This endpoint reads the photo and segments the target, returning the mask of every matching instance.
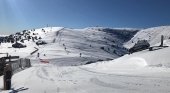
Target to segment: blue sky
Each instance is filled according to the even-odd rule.
[[[141,28],[145,28],[164,25],[170,25],[170,0],[0,0],[0,33],[6,34],[24,30],[25,29],[29,29],[43,27],[47,25],[48,24],[51,26],[61,26],[73,28],[82,28],[92,26],[116,27],[124,27]]]

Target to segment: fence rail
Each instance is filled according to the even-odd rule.
[[[38,51],[39,49],[35,47],[34,46],[35,49],[36,50],[29,54],[32,55]]]

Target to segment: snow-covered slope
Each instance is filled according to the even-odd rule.
[[[113,85],[120,85],[125,87],[120,89],[122,90],[117,90],[119,88],[115,88],[116,90],[116,93],[157,93],[161,92],[165,93],[169,93],[170,89],[169,90],[170,84],[169,86],[170,81],[169,76],[170,78],[169,72],[170,74],[170,58],[169,56],[170,52],[170,48],[168,47],[165,48],[152,51],[150,51],[146,50],[134,53],[130,55],[128,55],[128,54],[124,56],[119,58],[112,61],[107,61],[86,65],[82,67],[81,68],[89,72],[94,73],[103,74],[111,76],[113,76],[114,80],[112,81],[110,78],[109,83],[108,82],[108,81],[103,79],[103,81],[102,82]],[[168,45],[170,44],[166,42],[165,44]],[[123,90],[127,90],[128,91],[123,91]]]
[[[26,48],[19,48],[21,49],[12,48],[12,43],[1,43],[0,50],[4,53],[8,53],[11,55],[30,58],[32,63],[32,67],[21,72],[15,74],[12,79],[12,88],[16,89],[19,88],[26,88],[26,93],[58,93],[60,92],[79,93],[87,90],[83,89],[90,85],[87,83],[82,86],[83,82],[89,82],[95,80],[94,76],[89,75],[78,67],[69,67],[75,65],[83,65],[87,63],[91,63],[104,60],[108,60],[116,58],[126,53],[127,51],[122,45],[136,33],[136,30],[117,29],[103,28],[94,28],[76,29],[72,29],[61,27],[49,27],[45,28],[35,29],[30,30],[26,30],[20,33],[14,34],[13,37],[19,38],[24,41],[24,43],[17,41],[27,46]],[[40,40],[44,41],[48,44],[36,46],[36,42]],[[35,54],[31,55],[29,54],[35,50],[34,46],[39,49]],[[50,63],[47,64],[41,63],[41,59],[46,60]],[[2,89],[2,76],[0,82],[0,86]],[[80,89],[76,87],[80,84],[82,85]],[[92,93],[97,90],[88,90]],[[96,87],[98,86],[93,84],[93,83],[89,84]],[[39,57],[37,57],[37,53],[41,53]],[[27,39],[31,37],[30,36],[35,38],[33,39]],[[100,87],[98,87],[99,91],[101,90]],[[80,53],[82,54],[80,58]],[[5,56],[4,54],[0,56]],[[102,90],[104,91],[104,86]],[[93,88],[88,88],[91,89]]]
[[[94,27],[96,28],[75,29],[63,28],[59,30],[53,30],[53,28],[51,28],[53,32],[48,32],[49,31],[44,29],[47,33],[41,38],[48,43],[46,45],[40,46],[39,47],[39,53],[41,54],[40,57],[43,58],[55,60],[57,58],[66,59],[68,59],[73,58],[71,59],[77,58],[81,60],[80,63],[71,64],[73,65],[84,64],[90,62],[95,62],[99,60],[105,60],[114,59],[123,55],[128,51],[122,46],[124,42],[132,37],[136,32],[136,30],[116,29],[102,28],[98,28]],[[125,36],[128,35],[128,36],[123,38],[121,37]],[[36,54],[32,56],[36,57]],[[42,56],[45,54],[47,56]],[[81,57],[80,59],[80,55],[81,53]]]
[[[37,57],[37,53],[40,53],[40,58],[49,59],[53,60],[57,58],[68,58],[74,57],[79,58],[80,56],[84,59],[90,59],[92,60],[88,60],[83,63],[84,64],[90,61],[95,62],[99,60],[105,60],[114,59],[119,57],[127,53],[127,50],[123,47],[123,43],[130,39],[137,31],[136,29],[115,29],[100,27],[93,27],[81,29],[72,29],[61,27],[45,27],[45,28],[26,30],[22,32],[19,32],[11,36],[17,38],[21,39],[17,42],[20,42],[20,40],[24,40],[23,44],[27,46],[26,48],[17,49],[10,47],[13,45],[10,43],[4,43],[0,46],[4,53],[8,53],[11,55],[18,55],[22,57],[27,57],[32,59],[36,59]],[[44,41],[48,44],[37,46],[35,43],[40,40]],[[31,52],[35,50],[34,46],[40,50],[38,52],[32,55],[30,55]]]
[[[12,45],[14,43],[8,42],[6,41],[8,40],[3,40],[6,42],[2,42],[0,46],[1,53],[8,53],[9,55],[14,56],[20,56],[22,58],[29,57],[31,52],[32,52],[36,49],[33,47],[37,47],[38,46],[34,43],[38,40],[35,40],[35,42],[31,41],[33,40],[28,40],[26,36],[26,39],[25,37],[27,34],[31,36],[34,36],[33,33],[37,33],[39,34],[35,36],[40,37],[45,37],[46,35],[46,33],[42,32],[42,29],[36,29],[35,31],[31,31],[31,30],[26,31],[26,35],[25,33],[24,36],[22,32],[18,32],[22,34],[22,35],[15,34],[11,36],[16,37],[21,37],[21,40],[24,39],[24,43],[21,44],[23,44],[27,46],[26,48],[13,48]],[[42,28],[49,31],[49,34],[50,32],[52,36],[54,34],[55,36],[55,31],[57,31],[63,28],[64,27],[54,27],[52,31],[50,27],[46,28]],[[4,55],[0,55],[0,57],[2,57],[6,56],[5,54]],[[18,42],[22,43],[20,41],[20,40]]]
[[[55,60],[50,60],[50,64],[44,64],[37,61],[39,60],[32,60],[34,64],[31,68],[25,70],[14,75],[12,79],[12,87],[14,90],[18,90],[24,93],[81,93],[105,93],[103,92],[112,93],[161,93],[169,93],[170,81],[169,76],[170,78],[169,72],[170,74],[169,62],[170,58],[168,57],[170,49],[168,46],[167,48],[156,50],[151,52],[147,50],[134,53],[130,55],[126,55],[112,61],[107,61],[95,63],[87,65],[79,66],[60,66],[60,63],[66,64],[65,60],[60,60],[60,58]],[[80,59],[71,59],[71,58],[66,61],[73,60],[76,62],[80,62]],[[7,93],[12,91],[12,90],[8,91],[2,91],[3,93]]]
[[[169,59],[170,60],[169,56],[170,52],[170,47],[167,47],[165,48],[152,51],[146,50],[138,52],[128,55],[128,54],[124,56],[119,58],[112,61],[109,61],[91,64],[86,67],[96,68],[100,70],[108,70],[103,72],[114,73],[116,73],[116,70],[121,70],[127,72],[128,72],[128,70],[135,72],[137,72],[133,70],[139,70],[137,69],[143,70],[145,68],[157,68],[155,67],[161,68],[165,68],[169,69],[170,65]],[[145,71],[144,72],[145,74]]]
[[[134,53],[130,55],[125,55],[117,59],[110,61],[106,61],[94,63],[87,65],[82,65],[87,62],[96,61],[100,59],[104,60],[108,58],[114,58],[119,57],[119,53],[123,53],[127,51],[121,46],[133,36],[136,31],[121,30],[104,28],[93,28],[77,29],[61,28],[57,28],[54,31],[53,28],[42,28],[45,30],[39,29],[40,30],[31,31],[31,36],[35,36],[33,34],[38,33],[37,36],[42,38],[48,44],[38,46],[32,41],[25,42],[26,45],[32,47],[30,48],[27,47],[24,52],[30,52],[26,49],[34,49],[34,47],[39,48],[40,58],[37,57],[37,53],[32,55],[27,54],[26,57],[31,58],[32,66],[31,68],[25,70],[15,74],[12,78],[12,86],[13,90],[5,91],[0,91],[1,93],[16,92],[14,91],[25,93],[170,93],[170,81],[169,76],[170,70],[169,68],[170,64],[169,60],[170,48],[168,47],[156,50],[152,51],[146,50]],[[151,37],[156,37],[149,40],[152,41],[154,45],[160,42],[155,41],[155,38],[159,38],[159,36],[163,33],[157,30],[157,34],[153,33]],[[136,37],[145,36],[141,38],[144,38],[150,36],[141,32],[146,30],[141,30],[143,31],[137,33],[134,38]],[[117,53],[113,53],[106,50],[110,47],[119,52]],[[39,58],[46,59],[50,62],[45,64],[43,64]],[[4,46],[0,48],[9,52],[9,49],[14,50],[13,48],[8,48]],[[22,50],[18,49],[15,53],[19,55],[24,55],[24,53],[18,52]],[[170,45],[170,40],[165,40],[165,44],[168,46]],[[3,85],[1,76],[0,81],[0,87],[2,88]],[[78,57],[80,53],[82,53],[82,57]],[[127,45],[131,44],[131,40]],[[150,33],[155,30],[151,30]],[[166,30],[165,33],[169,33]],[[100,48],[104,46],[104,49]],[[165,28],[168,29],[169,27]]]
[[[151,45],[151,46],[157,44],[161,42],[161,35],[163,35],[165,40],[170,39],[170,26],[161,26],[159,27],[155,27],[142,30],[137,33],[131,40],[126,43],[125,42],[125,47],[129,48],[133,46],[138,40],[148,40]]]

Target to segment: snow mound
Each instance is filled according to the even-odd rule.
[[[148,68],[167,68],[167,70],[170,66],[170,60],[169,62],[170,58],[169,56],[170,52],[170,47],[167,47],[165,48],[153,51],[146,50],[134,53],[130,55],[126,55],[122,57],[116,59],[112,61],[107,61],[100,63],[96,63],[85,66],[83,67],[87,67],[86,68],[94,70],[94,69],[100,72],[109,73],[129,73],[134,72],[132,73],[136,72],[137,70],[141,70],[137,72],[142,72],[142,71],[143,70],[141,69],[146,70],[147,72]]]
[[[138,57],[134,57],[127,59],[125,62],[123,61],[124,64],[122,64],[126,67],[135,68],[143,67],[147,66],[147,61],[146,63],[145,59]]]
[[[131,71],[143,68],[147,66],[148,65],[146,61],[144,61],[146,60],[140,57],[136,57],[126,58],[122,57],[117,59],[116,59],[112,61],[108,61],[97,63],[92,64],[84,66],[85,67],[91,69],[93,68],[94,70],[94,68],[99,70],[99,69],[104,71],[102,72],[114,73],[118,70],[125,71]]]

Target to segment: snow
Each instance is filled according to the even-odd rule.
[[[149,42],[152,46],[156,44],[161,42],[161,35],[163,35],[165,40],[169,39],[170,37],[170,33],[169,29],[170,31],[170,26],[159,26],[161,27],[156,27],[145,29],[142,30],[137,33],[131,40],[124,44],[125,47],[129,48],[133,46],[138,40],[148,40]]]
[[[107,61],[102,62],[88,65],[84,66],[87,67],[94,68],[100,70],[104,70],[103,72],[114,73],[116,73],[114,72],[119,73],[113,70],[121,70],[127,72],[127,70],[131,71],[131,69],[134,73],[134,69],[136,70],[140,70],[140,69],[142,70],[147,68],[151,69],[149,68],[154,68],[158,67],[159,69],[159,67],[165,69],[163,68],[169,69],[169,62],[170,64],[169,59],[169,57],[168,57],[170,49],[169,47],[163,49],[152,51],[146,50],[131,54],[132,55],[126,55],[124,56],[109,62]],[[109,71],[104,71],[107,70]]]
[[[43,29],[47,32],[42,32],[42,27],[41,29],[37,29],[32,33],[38,33],[38,37],[40,36],[43,38],[41,39],[45,41],[49,44],[42,46],[38,46],[39,50],[40,54],[42,54],[41,57],[44,57],[43,54],[46,54],[46,58],[53,59],[63,57],[79,57],[79,54],[82,53],[82,56],[90,58],[88,57],[99,59],[110,59],[119,57],[119,55],[125,54],[127,51],[121,47],[123,43],[124,40],[122,39],[116,38],[118,37],[113,38],[113,34],[110,34],[103,31],[93,30],[87,29],[82,30],[78,30],[66,28],[54,29],[54,26],[51,30],[51,28],[47,29]],[[119,46],[114,48],[112,47],[113,43],[112,40],[115,40],[115,45]],[[117,54],[113,53],[114,50],[117,51]],[[102,50],[101,47],[103,47],[107,50]],[[32,55],[35,57],[36,57],[36,55]],[[105,39],[103,38],[108,37]],[[30,45],[31,44],[27,45],[30,46]],[[33,46],[36,47],[38,47],[37,46]],[[110,51],[108,49],[109,47]],[[40,32],[42,33],[39,33]]]
[[[0,49],[2,54],[3,53],[8,53],[12,56],[16,55],[14,56],[20,56],[21,58],[26,57],[29,55],[30,55],[31,52],[35,50],[33,47],[34,46],[29,46],[26,48],[19,48],[21,49],[12,48],[12,44],[10,43],[1,43]],[[5,54],[1,55],[3,54],[0,55],[0,57],[3,57],[7,55]],[[28,42],[28,44],[29,44],[29,43]],[[31,42],[31,44],[32,44],[32,43]]]
[[[135,92],[140,93],[163,93],[169,93],[170,89],[168,88],[170,85],[169,86],[170,81],[169,76],[170,71],[169,64],[170,63],[169,60],[170,60],[169,55],[170,47],[158,50],[156,50],[151,52],[147,50],[146,50],[129,55],[126,55],[124,56],[109,62],[107,61],[99,63],[96,63],[84,66],[83,68],[87,70],[88,71],[95,73],[99,73],[107,75],[110,75],[110,77],[114,78],[114,84],[118,84],[124,86],[126,86],[126,88],[121,88],[122,90],[130,89],[127,91],[117,91],[117,93],[131,93]],[[115,77],[118,78],[119,76],[119,79],[115,79]],[[109,82],[112,82],[110,79]],[[128,85],[125,84],[129,83],[128,84]],[[124,82],[123,84],[121,83]],[[135,90],[130,90],[133,89]]]
[[[4,37],[9,35],[0,35],[0,37]]]
[[[112,44],[111,40],[115,40],[117,45],[122,46],[125,40],[110,34],[104,31],[100,31],[96,28],[90,29],[72,29],[60,27],[47,27],[49,28],[36,29],[34,32],[41,36],[44,41],[49,43],[45,45],[37,46],[32,40],[24,43],[29,47],[21,49],[7,48],[12,45],[3,43],[0,49],[6,52],[13,53],[13,55],[18,55],[22,57],[30,58],[32,63],[32,67],[14,74],[12,78],[12,86],[13,90],[6,91],[0,90],[0,92],[4,93],[8,93],[18,89],[18,92],[23,93],[105,93],[103,92],[110,93],[170,93],[170,75],[169,60],[170,48],[168,47],[152,51],[145,50],[128,55],[128,54],[118,58],[119,56],[113,53],[112,54],[99,48],[103,46],[108,48]],[[40,58],[37,58],[37,53],[30,55],[31,52],[35,50],[34,46],[35,47],[39,48]],[[136,34],[132,40],[136,40],[140,35],[144,36],[146,34],[143,34],[144,29]],[[159,41],[153,41],[156,39],[150,39],[150,42],[153,42],[153,45],[161,43]],[[89,64],[85,64],[88,62],[93,61],[95,62],[100,60],[105,60],[105,61]],[[4,88],[3,87],[2,77],[0,77],[0,89]],[[165,45],[170,45],[170,40],[166,39],[165,41]],[[49,63],[42,63],[40,59],[43,59],[49,61]],[[131,40],[125,45],[130,46],[131,44]],[[106,61],[107,58],[115,59],[110,61]],[[115,50],[122,50],[119,48],[114,47]],[[42,29],[45,29],[46,33],[42,32]],[[79,57],[79,53],[82,53],[82,57]],[[164,27],[164,29],[169,29],[169,27]],[[160,32],[157,37],[158,38],[162,32]],[[155,37],[154,35],[158,35],[153,33],[152,36]],[[107,37],[108,39],[104,39],[103,37]],[[154,30],[160,28],[154,28]],[[91,45],[91,47],[88,46]],[[120,51],[122,53],[124,52]]]

